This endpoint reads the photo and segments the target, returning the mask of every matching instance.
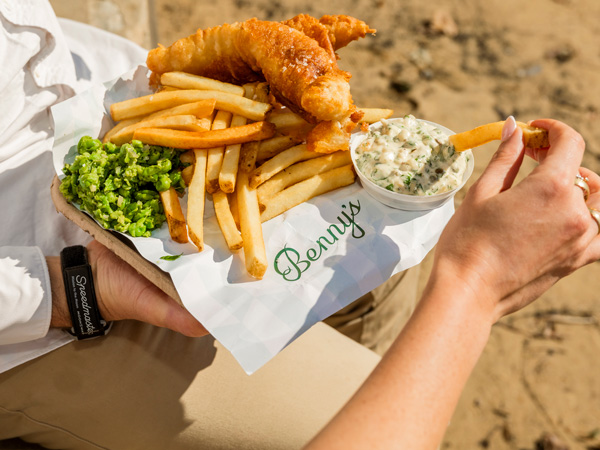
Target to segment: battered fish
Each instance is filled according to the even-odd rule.
[[[153,73],[152,80],[158,84],[160,75],[169,71],[181,71],[239,84],[265,79],[269,83],[271,91],[278,101],[312,123],[332,122],[335,126],[321,126],[320,139],[309,139],[310,148],[316,151],[332,151],[319,147],[319,140],[326,136],[325,130],[331,130],[338,134],[350,128],[349,121],[354,123],[358,120],[350,92],[349,80],[350,74],[338,69],[335,50],[373,30],[360,21],[346,16],[326,16],[319,21],[303,14],[283,23],[254,19],[197,31],[194,35],[179,40],[169,47],[160,46],[149,53],[146,64]],[[334,142],[343,142],[338,135]],[[347,142],[343,148],[349,148]]]
[[[364,38],[368,34],[373,34],[377,31],[371,28],[364,22],[352,17],[344,15],[326,15],[318,20],[311,16],[304,14],[300,14],[289,20],[281,22],[302,32],[318,42],[320,46],[329,52],[331,56],[337,58],[335,51],[347,45],[351,42],[360,38]]]

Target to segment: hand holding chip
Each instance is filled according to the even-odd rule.
[[[521,128],[509,117],[502,131],[503,141],[487,168],[471,189],[440,237],[430,278],[416,310],[395,342],[374,371],[349,402],[306,448],[312,450],[339,448],[435,448],[439,446],[464,387],[490,335],[492,324],[502,316],[526,306],[559,279],[584,265],[600,258],[600,242],[599,225],[590,216],[591,209],[600,207],[600,176],[580,167],[584,146],[582,137],[567,125],[551,120],[535,120],[532,125],[548,130],[549,149],[530,153],[541,164],[520,182],[515,184],[515,178],[525,154]],[[572,183],[578,172],[588,179],[590,193],[587,204],[578,186]]]
[[[524,149],[521,129],[510,118],[504,128],[505,138],[486,170],[469,191],[463,203],[442,234],[436,254],[437,273],[448,271],[461,280],[469,280],[470,287],[478,292],[482,302],[491,299],[495,319],[521,308],[529,303],[561,278],[582,266],[600,258],[600,239],[597,226],[587,208],[600,205],[600,176],[580,166],[585,146],[581,136],[565,124],[551,120],[534,120],[533,125],[548,130],[550,147],[546,150]],[[525,153],[537,159],[540,165],[519,183],[513,184]],[[582,171],[588,179],[591,194],[587,205],[579,189],[573,186],[574,177]]]

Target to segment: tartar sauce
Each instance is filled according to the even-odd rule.
[[[356,161],[358,169],[368,178],[381,187],[394,192],[413,195],[433,195],[453,190],[461,184],[466,169],[469,156],[468,152],[456,152],[443,131],[434,126],[416,119],[410,114],[403,118],[383,120],[381,127],[369,131],[367,136],[356,150]]]

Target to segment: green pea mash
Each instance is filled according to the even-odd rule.
[[[179,159],[179,150],[165,147],[145,145],[135,140],[119,147],[111,143],[103,143],[99,140],[84,135],[77,145],[78,154],[72,164],[66,164],[63,169],[65,176],[60,186],[60,191],[68,201],[79,204],[80,208],[88,212],[105,228],[127,233],[135,237],[148,237],[153,229],[160,227],[166,219],[159,194],[172,186],[182,193],[185,188],[185,184],[181,176],[181,170],[184,166]]]

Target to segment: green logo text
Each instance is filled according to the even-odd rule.
[[[330,225],[326,230],[325,234],[316,240],[315,246],[305,250],[303,255],[297,250],[287,246],[278,252],[274,260],[274,270],[287,281],[296,281],[306,272],[313,262],[317,261],[337,241],[349,231],[352,237],[358,239],[364,237],[365,231],[356,222],[355,217],[359,214],[361,209],[360,203],[357,199],[356,203],[348,202],[348,205],[342,205],[342,213],[336,217],[338,222]]]

